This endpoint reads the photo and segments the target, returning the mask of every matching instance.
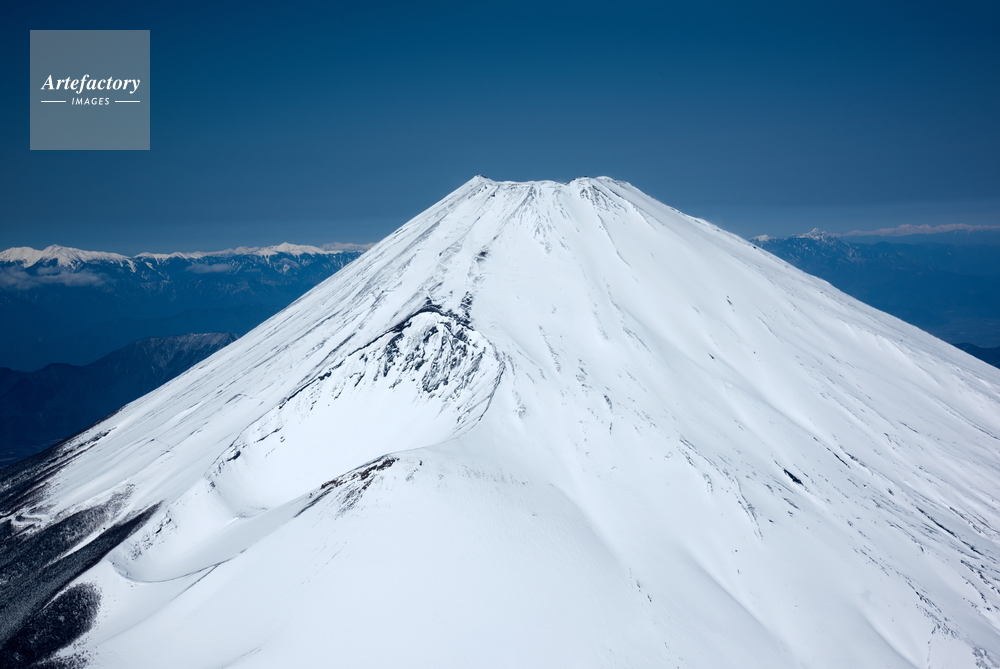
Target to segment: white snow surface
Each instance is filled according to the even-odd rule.
[[[128,495],[120,516],[161,502],[151,521],[78,580],[96,584],[103,593],[97,625],[80,641],[93,666],[108,667],[843,667],[1000,667],[1000,454],[1000,371],[791,267],[740,238],[669,208],[625,183],[605,178],[511,184],[476,177],[254,331],[75,439],[88,449],[55,477],[33,522],[40,527],[89,504]]]

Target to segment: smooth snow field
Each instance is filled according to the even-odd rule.
[[[763,667],[1000,667],[1000,371],[886,314],[864,305],[731,234],[665,206],[627,184],[604,178],[524,183],[495,182],[477,176],[279,314],[191,370],[44,456],[0,473],[0,640],[13,667],[56,653],[65,666],[172,668],[361,667]],[[59,606],[79,611],[71,630],[51,621]],[[38,629],[59,641],[30,652]]]

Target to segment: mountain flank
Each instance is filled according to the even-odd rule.
[[[171,381],[54,448],[0,471],[0,660],[113,668],[329,666],[414,667],[648,667],[798,669],[979,669],[1000,663],[1000,371],[911,325],[873,308],[745,241],[660,203],[629,184],[604,177],[519,183],[475,177],[276,315]]]
[[[0,367],[0,467],[51,445],[91,425],[130,402],[153,390],[237,339],[235,334],[206,333],[139,340],[88,365],[82,366],[54,363],[34,372],[20,372]]]

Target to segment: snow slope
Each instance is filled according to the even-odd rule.
[[[890,316],[863,305],[733,235],[667,207],[627,184],[605,178],[502,184],[477,176],[245,337],[0,483],[9,557],[0,557],[0,587],[19,596],[0,608],[0,641],[28,649],[30,630],[56,630],[65,656],[100,667],[272,667],[276,666],[429,667],[1000,667],[1000,517],[1000,371]],[[73,634],[47,622],[46,612],[72,596],[88,604]]]

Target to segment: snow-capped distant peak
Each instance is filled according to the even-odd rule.
[[[822,230],[818,228],[814,228],[806,233],[792,235],[788,237],[777,237],[765,234],[759,235],[749,238],[751,243],[759,246],[769,244],[778,244],[798,240],[807,240],[827,246],[842,246],[847,243],[840,239],[841,235],[837,233],[833,233]]]
[[[796,238],[809,239],[817,241],[831,241],[836,238],[836,235],[823,231],[818,228],[814,228],[805,234],[795,235]]]
[[[340,254],[366,251],[374,245],[333,242],[321,247],[286,243],[264,247],[240,247],[210,252],[140,253],[132,257],[110,252],[90,251],[56,245],[51,245],[42,250],[26,247],[13,247],[0,252],[0,263],[14,264],[26,269],[36,265],[48,266],[54,263],[58,267],[75,272],[82,266],[93,263],[107,263],[119,265],[133,271],[137,269],[136,261],[160,263],[173,259],[195,261],[211,258],[231,258],[239,256],[253,256],[261,258],[268,262],[274,256],[331,256]]]
[[[309,245],[296,245],[285,242],[274,246],[253,248],[243,247],[236,249],[234,253],[238,254],[242,253],[266,257],[281,254],[285,254],[297,256],[302,255],[315,255],[328,253],[321,248]]]
[[[265,258],[281,254],[296,256],[307,255],[331,255],[346,252],[356,251],[363,252],[374,244],[366,244],[332,243],[319,247],[308,245],[298,245],[285,242],[277,245],[262,247],[251,247],[241,246],[234,249],[228,249],[212,252],[176,252],[168,254],[146,253],[140,253],[135,257],[162,261],[174,258],[193,260],[215,257],[256,256]]]
[[[125,265],[132,265],[130,257],[114,253],[89,251],[56,245],[51,245],[42,250],[37,250],[30,247],[16,247],[0,252],[0,262],[17,263],[24,267],[29,267],[39,263],[55,261],[58,266],[72,268],[84,263],[97,262],[110,262]]]

